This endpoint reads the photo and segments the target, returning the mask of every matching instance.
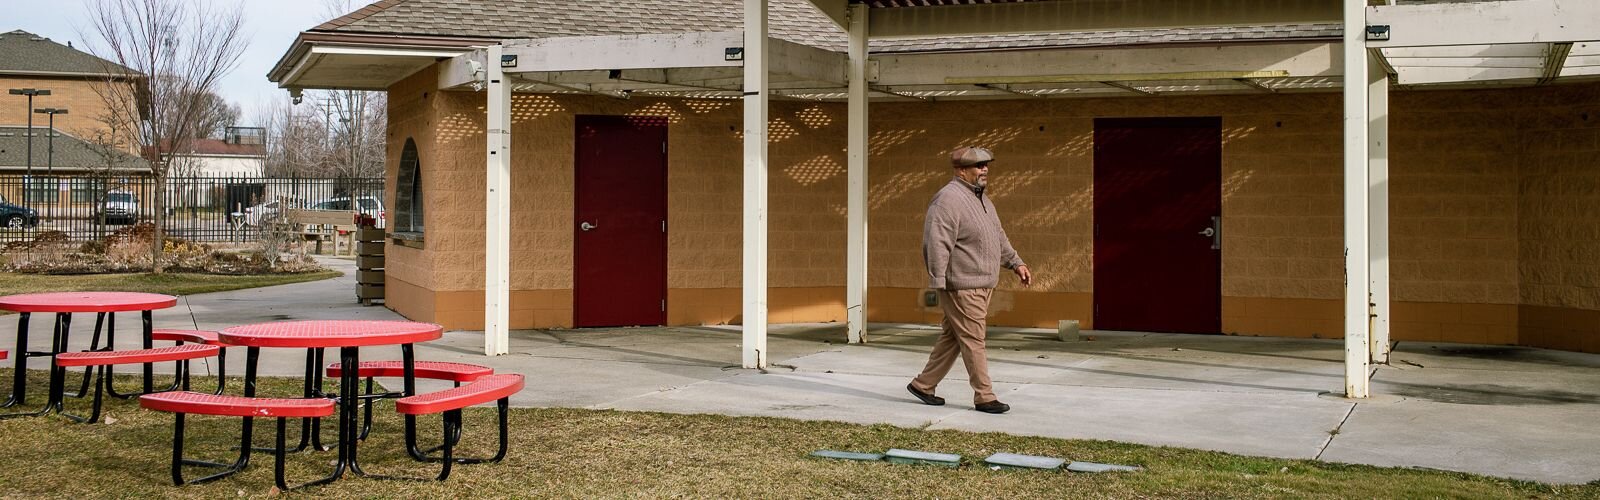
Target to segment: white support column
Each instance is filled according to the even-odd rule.
[[[500,63],[503,46],[495,45],[486,49],[485,74],[487,89],[487,190],[485,198],[486,212],[484,239],[485,243],[485,305],[484,340],[485,355],[499,355],[508,353],[510,247],[510,153],[511,149],[510,116],[511,85],[505,79]]]
[[[868,36],[867,29],[867,4],[857,3],[848,6],[849,43],[847,141],[848,187],[847,195],[848,225],[847,250],[847,320],[848,342],[854,345],[865,342],[868,263],[868,101],[866,77]]]
[[[1370,292],[1368,248],[1369,202],[1367,120],[1368,90],[1368,56],[1365,44],[1365,0],[1343,0],[1344,10],[1344,152],[1343,220],[1344,230],[1346,287],[1344,300],[1345,370],[1346,398],[1365,398],[1369,397],[1370,319]]]
[[[743,150],[744,154],[743,217],[743,319],[742,366],[746,368],[765,368],[768,359],[767,344],[768,303],[767,299],[768,241],[768,165],[767,160],[769,83],[767,50],[768,22],[767,0],[744,0],[744,123]]]
[[[1389,75],[1376,54],[1369,51],[1368,57],[1369,85],[1368,106],[1370,127],[1369,131],[1370,219],[1370,278],[1373,309],[1371,327],[1371,363],[1388,364],[1390,345],[1390,304],[1389,208],[1388,119],[1389,110],[1388,93]]]

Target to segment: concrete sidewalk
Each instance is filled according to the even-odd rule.
[[[769,416],[1166,445],[1253,455],[1378,465],[1424,467],[1558,483],[1585,483],[1600,477],[1600,356],[1526,348],[1436,344],[1400,344],[1392,365],[1375,369],[1373,402],[1354,403],[1325,393],[1342,391],[1341,341],[1086,331],[1096,341],[1065,343],[1054,340],[1053,330],[992,329],[988,351],[997,394],[1014,409],[999,416],[974,412],[960,363],[938,391],[950,401],[943,407],[922,406],[903,389],[924,362],[938,330],[920,325],[872,325],[868,345],[844,345],[841,324],[775,325],[768,343],[776,366],[766,373],[741,369],[738,327],[677,327],[513,332],[509,356],[482,357],[482,332],[448,332],[443,339],[418,347],[418,359],[477,363],[528,376],[530,388],[512,399],[515,405]],[[252,322],[309,319],[402,319],[391,310],[355,305],[353,277],[332,280],[186,297],[179,307],[156,314],[157,327],[215,329]],[[304,367],[302,353],[267,349],[262,362],[263,374],[297,376]],[[364,359],[398,359],[398,349],[364,349]],[[74,324],[74,344],[86,342],[91,321]],[[332,268],[352,267],[346,259],[327,259]],[[421,390],[442,389],[447,385],[423,383]]]

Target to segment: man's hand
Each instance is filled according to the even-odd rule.
[[[1027,266],[1023,265],[1015,268],[1013,270],[1020,279],[1022,284],[1025,286],[1031,285],[1031,273]]]

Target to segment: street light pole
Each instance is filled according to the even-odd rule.
[[[26,172],[24,182],[24,204],[30,198],[28,186],[30,182],[31,178],[32,156],[31,152],[32,136],[32,113],[27,113],[26,147]],[[28,99],[27,110],[33,109],[32,105],[33,97],[38,96],[50,95],[51,91],[47,89],[21,88],[23,89],[9,89],[9,95],[25,95]]]
[[[47,133],[47,177],[51,186],[51,190],[55,191],[54,201],[46,200],[52,209],[51,213],[53,217],[60,204],[60,182],[53,175],[53,138],[55,134],[53,122],[55,114],[67,114],[68,110],[64,108],[40,108],[33,111],[36,113],[49,115]]]
[[[54,116],[58,114],[67,114],[69,109],[61,108],[40,108],[33,111],[36,113],[49,115],[48,123],[47,142],[47,175],[53,176],[53,138],[55,134],[53,124]]]

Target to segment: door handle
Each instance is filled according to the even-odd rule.
[[[589,231],[598,228],[598,225],[587,222],[582,222],[580,225],[580,229],[583,231]]]
[[[1211,239],[1210,249],[1214,250],[1221,250],[1221,216],[1211,216],[1211,225],[1197,234]]]

